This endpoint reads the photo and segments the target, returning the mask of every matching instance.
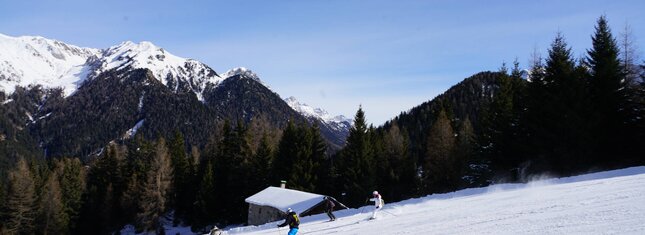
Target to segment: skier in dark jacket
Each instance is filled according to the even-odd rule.
[[[328,197],[324,197],[325,203],[325,211],[326,213],[330,219],[330,221],[332,221],[336,220],[336,218],[334,214],[332,213],[335,206],[335,205],[332,200]]]
[[[277,225],[278,227],[282,227],[288,225],[289,225],[290,231],[289,229],[288,235],[294,235],[298,232],[299,220],[298,215],[290,208],[288,208],[284,223]]]

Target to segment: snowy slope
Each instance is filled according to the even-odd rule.
[[[446,194],[433,195],[386,205],[380,213],[379,220],[365,221],[369,214],[370,207],[335,212],[339,220],[327,223],[325,214],[301,218],[300,234],[464,234],[645,234],[645,167],[634,167],[625,169],[564,178],[535,181],[528,184],[508,184],[496,185],[483,188],[468,189]],[[266,225],[234,228],[228,230],[228,234],[286,234],[287,228],[276,229],[275,222]]]
[[[12,37],[0,34],[0,90],[4,90],[8,93],[12,93],[16,85],[25,87],[32,84],[40,84],[46,87],[62,87],[66,93],[74,91],[81,77],[85,77],[88,72],[84,64],[88,58],[99,53],[99,49],[84,48],[66,44],[62,42],[37,36],[32,36]]]
[[[331,125],[334,129],[341,130],[348,130],[351,126],[352,120],[342,115],[334,116],[330,115],[327,111],[320,108],[315,108],[308,105],[304,103],[300,103],[295,97],[291,96],[291,97],[285,99],[285,102],[292,108],[299,113],[306,117],[314,118],[320,120],[327,125]]]

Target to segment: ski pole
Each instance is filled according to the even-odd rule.
[[[398,216],[394,214],[384,210],[381,210],[386,213],[387,213],[396,217],[398,217]]]
[[[362,214],[369,199],[370,198],[367,198],[364,203],[363,206],[363,208],[361,210],[361,214]]]

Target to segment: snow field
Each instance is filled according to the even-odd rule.
[[[380,211],[378,220],[366,221],[371,214],[372,206],[335,212],[339,220],[327,223],[327,218],[324,214],[301,218],[300,234],[534,234],[645,234],[645,167],[633,167],[625,169],[564,178],[541,180],[525,184],[503,184],[480,188],[467,189],[445,194],[439,194],[388,204]],[[228,230],[228,234],[286,234],[288,229],[284,228],[278,230],[275,226],[278,222],[263,225],[232,228]]]

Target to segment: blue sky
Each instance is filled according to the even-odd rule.
[[[122,1],[14,1],[0,0],[0,33],[13,36],[38,35],[85,47],[105,48],[123,41],[150,41],[178,56],[200,60],[220,73],[238,66],[250,68],[267,84],[284,98],[294,96],[302,102],[328,110],[331,114],[342,114],[352,118],[361,103],[369,122],[379,125],[402,112],[431,99],[465,78],[480,71],[497,70],[503,62],[511,63],[516,57],[524,68],[535,48],[544,55],[557,31],[563,32],[576,57],[581,57],[590,45],[596,19],[603,14],[607,15],[615,36],[619,35],[627,22],[631,27],[642,54],[645,44],[645,1],[354,1],[350,0],[290,1]]]

